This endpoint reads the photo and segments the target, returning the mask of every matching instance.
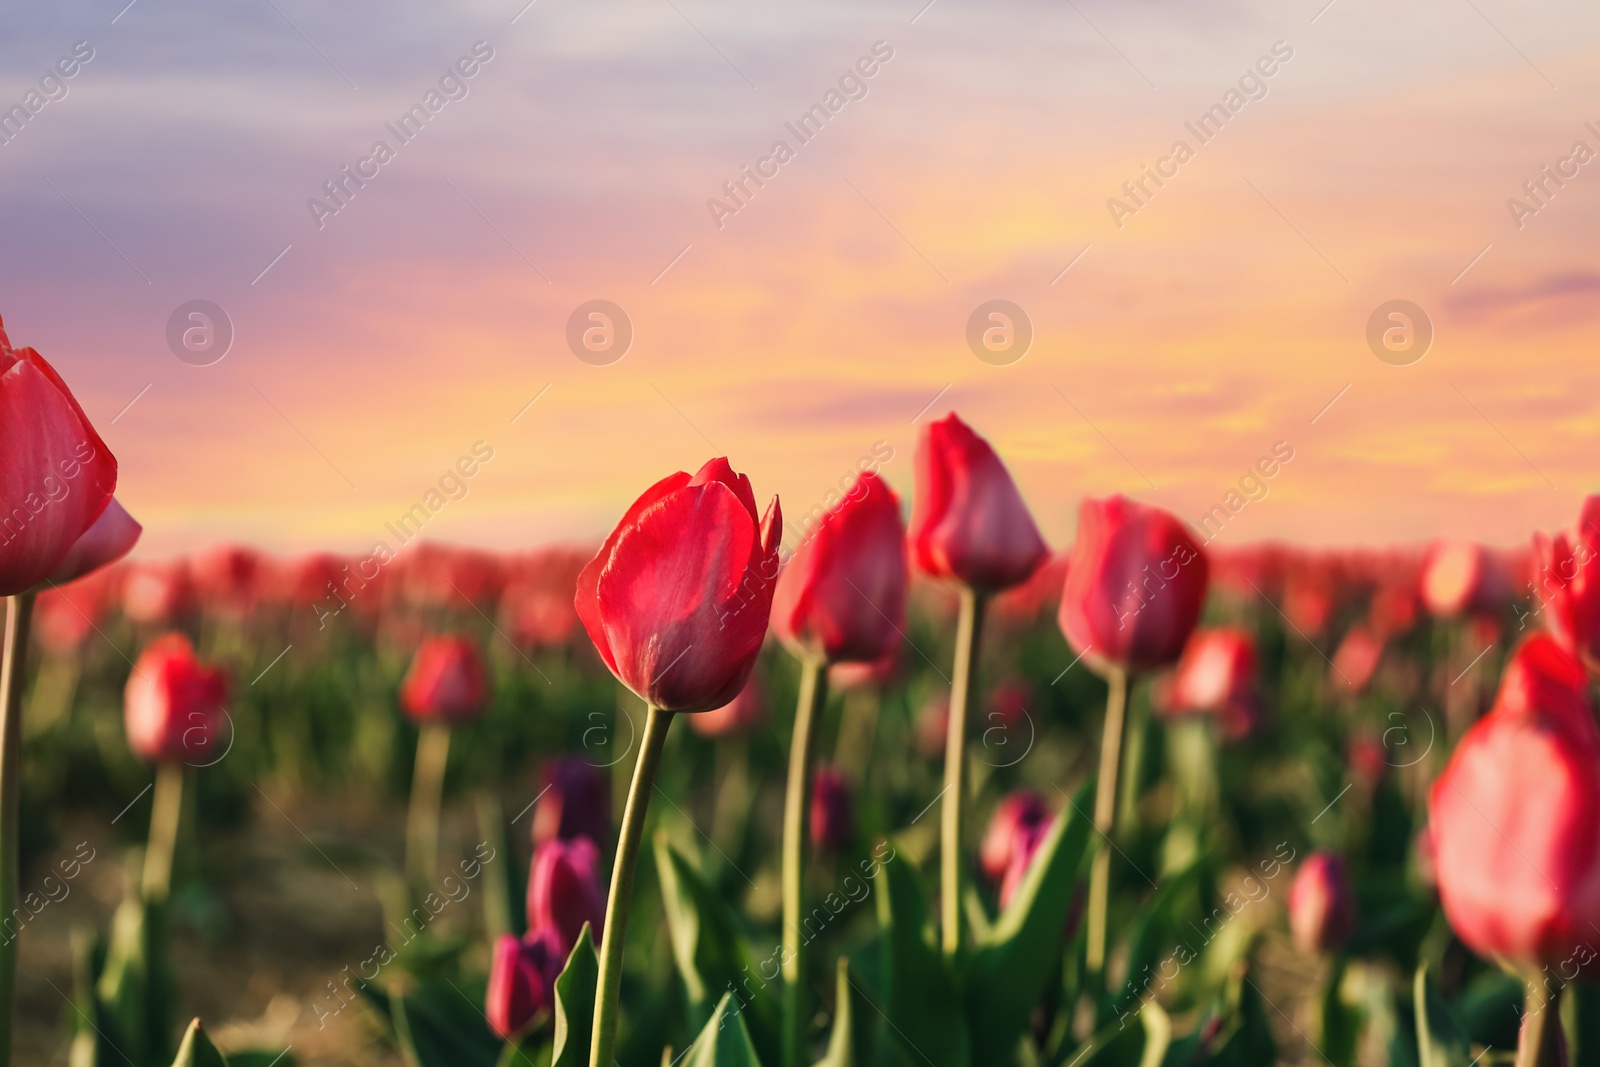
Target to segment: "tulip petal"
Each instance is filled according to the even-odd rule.
[[[114,497],[92,526],[82,534],[49,578],[50,582],[58,585],[71,582],[121,559],[130,552],[142,534],[142,527]]]

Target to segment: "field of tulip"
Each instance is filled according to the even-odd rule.
[[[1073,544],[1047,546],[999,455],[955,414],[923,425],[909,501],[870,471],[829,499],[827,516],[784,534],[783,510],[720,457],[647,487],[602,544],[502,554],[423,543],[394,556],[277,558],[235,545],[164,560],[127,558],[142,530],[116,500],[117,462],[46,359],[0,336],[0,590],[7,598],[0,708],[0,1063],[117,1067],[406,1064],[410,1067],[1001,1067],[1599,1064],[1600,880],[1600,743],[1588,669],[1600,666],[1600,497],[1585,504],[1579,528],[1508,552],[1452,541],[1384,551],[1214,546],[1177,517],[1121,497],[1083,501]]]

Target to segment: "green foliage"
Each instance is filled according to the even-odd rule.
[[[593,931],[586,922],[571,954],[555,983],[554,1032],[551,1067],[587,1067],[592,1037],[594,1005],[599,976],[599,966],[595,948]]]

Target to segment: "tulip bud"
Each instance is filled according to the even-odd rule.
[[[57,571],[81,537],[90,530],[110,504],[117,479],[117,463],[54,368],[31,348],[13,349],[0,322],[0,457],[0,501],[5,501],[5,526],[0,532],[0,596],[14,595],[35,587]]]
[[[980,591],[997,592],[1025,582],[1050,554],[1010,474],[992,447],[953,413],[926,426],[916,452],[916,489],[909,530],[912,558],[918,568],[930,576],[954,580]]]
[[[1454,618],[1469,612],[1497,610],[1507,591],[1505,578],[1487,551],[1480,545],[1464,542],[1443,541],[1432,546],[1424,563],[1420,587],[1423,600],[1431,614],[1439,618]]]
[[[523,939],[507,934],[496,940],[486,995],[485,1014],[493,1031],[503,1039],[511,1039],[522,1031],[541,1013],[552,1009],[554,1001],[554,983],[564,966],[565,957],[554,944],[553,931],[541,931]]]
[[[1297,950],[1308,955],[1321,955],[1335,952],[1343,946],[1355,931],[1357,921],[1353,896],[1343,858],[1331,852],[1317,851],[1305,858],[1290,887],[1287,903],[1291,931]]]
[[[49,578],[51,584],[57,586],[73,582],[123,558],[130,552],[142,533],[142,526],[113,498],[97,520],[79,538]]]
[[[904,531],[898,498],[876,474],[865,471],[801,544],[783,568],[773,599],[771,619],[774,632],[800,659],[815,658],[830,662],[871,662],[893,653],[903,640],[907,580]]]
[[[194,588],[186,565],[180,559],[174,561],[132,564],[121,585],[122,611],[133,621],[147,624],[168,625],[193,611],[195,602]]]
[[[1330,683],[1339,689],[1355,695],[1364,691],[1370,683],[1381,660],[1384,649],[1384,642],[1366,628],[1358,625],[1351,628],[1341,641],[1333,656]]]
[[[605,841],[610,837],[609,794],[607,782],[596,767],[580,759],[565,757],[553,760],[545,766],[532,823],[532,840],[536,846],[555,839],[568,840],[584,837],[596,842]]]
[[[569,840],[548,840],[536,849],[530,875],[527,899],[528,929],[553,931],[555,944],[563,961],[575,944],[585,921],[598,933],[604,927],[605,895],[600,882],[598,849],[586,837]]]
[[[193,576],[207,608],[219,610],[235,615],[246,615],[256,606],[262,588],[266,562],[256,549],[240,545],[221,545],[202,551],[194,557]]]
[[[1019,790],[1004,797],[995,809],[980,846],[980,868],[990,881],[998,883],[1004,878],[1014,856],[1025,850],[1050,822],[1050,816],[1042,796],[1030,790]]]
[[[1236,700],[1254,693],[1257,687],[1257,655],[1254,638],[1240,628],[1220,627],[1196,632],[1185,647],[1163,701],[1165,708],[1178,712],[1219,712]]]
[[[135,755],[147,762],[182,762],[201,766],[216,757],[227,692],[225,674],[219,669],[205,667],[198,661],[189,640],[180,634],[169,634],[148,645],[135,664],[125,690],[125,726],[128,743]]]
[[[693,478],[682,471],[658,482],[634,503],[578,579],[574,608],[612,674],[653,707],[670,712],[700,712],[730,703],[747,682],[768,627],[782,531],[781,510],[775,498],[764,516],[758,515],[750,482],[720,458],[709,461]]]
[[[836,853],[841,851],[855,839],[855,816],[852,790],[842,772],[833,767],[819,766],[814,773],[809,818],[810,837],[813,849],[820,853]]]
[[[437,720],[460,721],[476,718],[482,711],[486,700],[487,684],[484,669],[475,645],[464,637],[430,637],[421,644],[402,684],[400,695],[402,706],[415,721]]]
[[[1177,660],[1198,619],[1208,583],[1208,560],[1180,521],[1164,511],[1115,496],[1105,500],[1086,500],[1081,507],[1078,534],[1071,555],[1058,622],[1072,647],[1089,662],[1130,671],[1148,670]]]
[[[999,902],[1002,909],[1008,906],[1026,879],[1038,851],[1051,827],[1053,820],[1047,818],[1043,823],[1024,829],[1018,834],[1001,882],[999,892]],[[1066,928],[1071,929],[1075,921],[1073,913],[1069,912]],[[1074,911],[1078,903],[1077,890],[1075,886]]]
[[[828,678],[830,690],[841,691],[872,688],[883,690],[888,688],[898,675],[902,666],[901,647],[897,645],[894,651],[877,660],[865,663],[842,662],[829,665]]]

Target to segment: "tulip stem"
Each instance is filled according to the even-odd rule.
[[[803,661],[797,710],[792,733],[785,808],[782,861],[783,935],[782,971],[785,985],[784,998],[782,1067],[807,1067],[806,1042],[809,1019],[806,948],[801,932],[804,895],[804,861],[808,832],[813,759],[815,750],[815,721],[827,700],[826,662],[819,658],[809,658]]]
[[[1094,826],[1099,836],[1092,865],[1087,911],[1086,969],[1097,979],[1102,975],[1106,958],[1111,850],[1111,835],[1115,830],[1129,681],[1127,673],[1119,667],[1107,666],[1108,691],[1094,813]]]
[[[444,781],[450,745],[450,728],[442,723],[432,722],[421,726],[417,744],[407,823],[406,867],[413,892],[419,899],[429,891],[436,869]]]
[[[968,711],[974,689],[975,666],[985,607],[984,596],[974,589],[963,587],[961,597],[947,730],[942,816],[941,859],[941,929],[944,955],[952,958],[959,952],[962,939],[962,835],[966,782],[966,747]]]
[[[609,889],[600,954],[600,965],[594,1012],[590,1067],[612,1067],[617,1038],[620,990],[626,930],[639,849],[650,798],[673,713],[652,707],[647,708],[647,721],[624,811]]]
[[[30,592],[7,596],[3,646],[0,650],[0,916],[11,916],[17,908],[19,890],[20,787],[22,770],[23,702],[26,657],[34,594]],[[0,1067],[9,1067],[12,1042],[12,1015],[19,942],[15,933],[0,942]]]
[[[157,767],[147,847],[144,859],[142,888],[145,901],[158,904],[165,901],[169,894],[173,864],[181,818],[185,772],[181,763],[163,762]]]
[[[1561,1053],[1562,1033],[1558,1006],[1559,989],[1552,993],[1546,986],[1543,978],[1537,972],[1527,980],[1516,1062],[1516,1067],[1554,1067],[1568,1061]]]

